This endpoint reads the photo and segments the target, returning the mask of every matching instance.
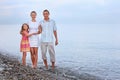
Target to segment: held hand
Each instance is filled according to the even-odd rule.
[[[58,44],[58,40],[56,40],[55,43],[56,47]]]
[[[37,35],[39,33],[33,33],[30,35]]]
[[[33,33],[28,35],[30,36],[29,37],[33,36],[31,35],[36,35],[38,33]]]
[[[39,33],[34,33],[31,35],[37,35]]]

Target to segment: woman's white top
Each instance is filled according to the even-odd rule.
[[[37,33],[38,32],[39,22],[36,21],[36,22],[29,21],[28,23],[29,27],[29,34],[33,33]],[[29,37],[30,48],[31,47],[39,47],[39,35],[33,35]]]

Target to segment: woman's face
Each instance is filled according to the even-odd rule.
[[[27,25],[23,25],[24,30],[28,30],[28,26]]]
[[[36,13],[31,13],[31,18],[34,19],[36,18]]]

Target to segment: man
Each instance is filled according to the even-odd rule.
[[[50,53],[50,58],[52,65],[52,70],[54,70],[55,64],[55,55],[54,44],[53,40],[54,41],[53,35],[54,33],[55,41],[55,45],[58,45],[57,30],[56,26],[55,21],[50,19],[49,16],[50,14],[48,10],[44,10],[43,12],[44,20],[43,20],[40,22],[41,26],[41,32],[42,30],[41,37],[41,48],[42,58],[44,62],[46,69],[48,69],[47,59],[46,54],[48,49],[49,55]]]

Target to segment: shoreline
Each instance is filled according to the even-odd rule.
[[[41,67],[36,69],[31,68],[31,66],[27,65],[28,66],[23,66],[18,59],[14,56],[14,57],[10,55],[5,54],[4,56],[2,52],[0,52],[0,80],[104,80],[96,76],[88,74],[89,73],[82,73],[80,74],[72,71],[68,69],[63,68],[55,67],[55,71],[53,72],[50,68],[49,70],[45,70],[44,66]]]

